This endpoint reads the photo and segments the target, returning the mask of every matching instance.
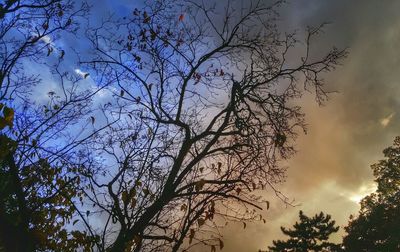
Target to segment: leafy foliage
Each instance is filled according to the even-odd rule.
[[[331,219],[331,215],[326,215],[322,212],[312,217],[308,217],[300,210],[299,215],[300,221],[295,223],[292,230],[281,227],[282,232],[291,238],[285,241],[281,240],[273,241],[273,246],[269,247],[270,251],[283,252],[287,252],[291,251],[296,252],[321,251],[339,251],[341,246],[328,241],[330,235],[338,231],[339,227],[335,225],[335,221]]]
[[[343,240],[346,251],[398,251],[400,248],[400,137],[396,137],[393,146],[386,148],[383,152],[386,158],[371,166],[376,182],[378,186],[377,191],[365,197],[361,202],[361,208],[357,217],[352,217],[348,225],[345,229],[347,233]]]
[[[77,197],[80,184],[79,177],[72,178],[63,172],[63,168],[51,166],[46,159],[40,159],[35,163],[23,168],[16,179],[15,172],[16,165],[13,161],[11,154],[1,161],[0,178],[1,205],[2,212],[0,216],[2,225],[1,232],[1,240],[5,248],[12,250],[23,250],[26,245],[29,245],[31,250],[52,250],[73,251],[79,247],[85,248],[85,251],[89,251],[95,241],[86,234],[86,232],[77,231],[69,232],[65,225],[72,222],[72,219],[75,215],[75,207],[73,203],[70,199]],[[13,241],[17,241],[21,235],[28,236],[30,244],[13,244]],[[24,222],[28,222],[30,226],[26,227]],[[19,191],[19,187],[24,190]]]

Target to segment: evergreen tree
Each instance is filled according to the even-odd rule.
[[[326,215],[322,212],[321,212],[313,217],[307,217],[301,210],[299,213],[300,222],[296,222],[293,226],[294,229],[288,229],[281,227],[282,232],[291,238],[285,241],[279,240],[273,241],[273,246],[269,247],[270,251],[283,252],[283,251],[287,252],[291,251],[295,252],[320,251],[340,251],[340,246],[334,243],[328,242],[329,236],[339,230],[339,226],[335,226],[335,221],[331,219],[331,215]]]

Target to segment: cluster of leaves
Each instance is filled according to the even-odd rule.
[[[32,250],[73,251],[80,247],[85,249],[85,251],[90,251],[94,244],[96,238],[86,234],[86,231],[74,231],[70,232],[66,227],[68,223],[72,223],[72,218],[75,217],[75,206],[72,199],[80,196],[77,189],[80,185],[79,177],[72,178],[63,172],[62,166],[59,167],[51,166],[46,159],[40,159],[35,163],[21,169],[16,180],[14,170],[16,163],[8,163],[13,161],[12,156],[8,156],[2,160],[0,173],[1,195],[2,200],[1,204],[2,208],[1,219],[3,225],[1,229],[1,240],[4,248],[11,250],[15,249],[23,250],[27,244],[15,244],[14,241],[18,241],[20,235],[26,235],[29,239],[30,245]],[[29,226],[25,233],[20,231],[26,229],[24,222],[28,222]]]

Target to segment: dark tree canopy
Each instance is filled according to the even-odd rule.
[[[93,245],[96,236],[87,235],[86,230],[79,230],[66,226],[73,223],[73,217],[78,215],[73,199],[83,195],[79,189],[83,184],[79,175],[82,170],[77,158],[76,146],[83,143],[83,139],[68,133],[68,129],[89,111],[90,93],[76,91],[79,79],[68,73],[61,72],[65,51],[61,48],[56,48],[55,43],[59,37],[66,34],[74,35],[78,27],[77,20],[87,14],[87,7],[84,3],[80,5],[68,0],[34,0],[30,1],[8,0],[0,3],[0,182],[0,251],[74,251],[79,248],[89,251]],[[58,82],[61,91],[58,95],[52,90],[41,103],[32,93],[38,86],[47,84],[42,82],[43,76],[28,71],[26,65],[33,65],[50,70],[53,76]]]
[[[295,223],[292,230],[281,227],[282,232],[290,238],[286,241],[280,240],[273,241],[273,246],[269,247],[271,252],[287,252],[291,251],[295,252],[322,251],[340,251],[340,245],[329,242],[329,236],[339,230],[339,226],[335,226],[335,221],[331,219],[331,215],[326,215],[322,212],[312,217],[307,216],[300,210],[299,215],[300,221]]]
[[[365,197],[361,202],[361,208],[357,217],[351,218],[349,224],[345,229],[347,233],[343,240],[343,244],[347,251],[363,251],[367,252],[372,251],[400,251],[400,137],[396,137],[393,146],[386,148],[383,152],[386,158],[371,166],[378,187],[377,191]]]

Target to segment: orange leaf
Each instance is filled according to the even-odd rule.
[[[179,21],[183,21],[184,17],[184,15],[182,13],[179,17]]]

